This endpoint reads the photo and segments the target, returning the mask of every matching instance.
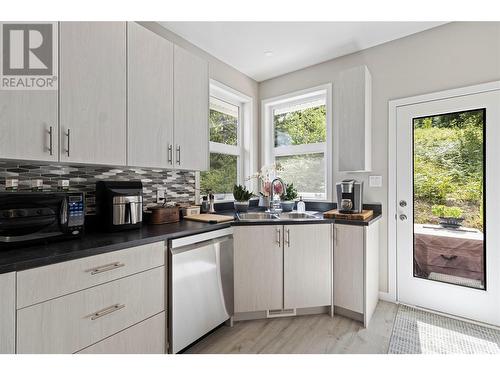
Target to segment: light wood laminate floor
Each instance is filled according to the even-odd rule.
[[[333,318],[325,314],[283,318],[262,319],[260,320],[236,322],[233,327],[223,326],[188,349],[185,353],[196,354],[241,354],[264,353],[288,354],[355,353],[387,353],[390,338],[397,310],[397,305],[380,301],[368,328],[364,328],[361,323],[337,315]]]

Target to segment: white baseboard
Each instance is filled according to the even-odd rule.
[[[387,292],[380,292],[379,290],[379,299],[384,301],[393,303],[397,303],[396,299],[389,293]]]

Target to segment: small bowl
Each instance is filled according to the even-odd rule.
[[[295,201],[282,201],[281,203],[281,207],[284,213],[285,212],[291,212],[293,209],[295,205]]]

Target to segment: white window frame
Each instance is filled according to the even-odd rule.
[[[210,78],[210,92],[209,96],[238,107],[237,145],[230,145],[209,141],[209,153],[217,153],[237,156],[237,184],[245,184],[245,176],[250,175],[254,168],[250,156],[250,150],[253,144],[252,139],[253,138],[249,128],[252,121],[252,114],[253,102],[252,98],[224,84]],[[232,194],[215,194],[215,202],[226,202],[235,200]],[[200,173],[196,172],[197,201],[199,201]]]
[[[323,199],[304,197],[307,201],[331,201],[333,189],[332,186],[332,124],[332,84],[330,83],[314,87],[263,100],[261,105],[263,130],[261,139],[262,141],[262,157],[263,165],[268,165],[274,163],[277,156],[281,156],[298,155],[316,153],[324,153],[325,157],[325,181],[326,185],[325,190],[326,197]],[[326,142],[298,145],[274,147],[274,129],[273,114],[274,110],[309,101],[325,97],[326,113]]]

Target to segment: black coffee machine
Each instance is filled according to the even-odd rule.
[[[337,208],[340,213],[360,213],[363,208],[363,182],[358,182],[352,179],[347,179],[336,184],[337,196]]]
[[[141,181],[98,181],[96,184],[96,211],[99,223],[106,231],[117,231],[138,228],[142,225],[143,207],[143,186]]]

